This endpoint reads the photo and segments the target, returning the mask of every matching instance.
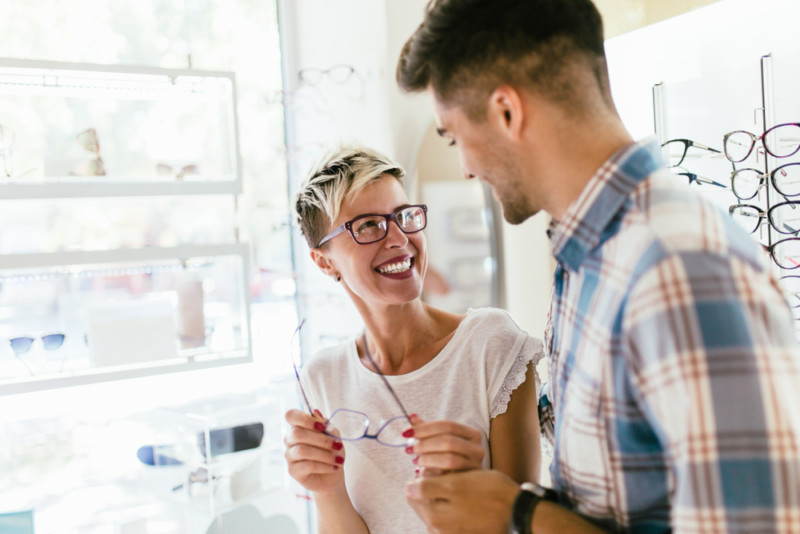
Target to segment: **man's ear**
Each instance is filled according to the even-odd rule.
[[[521,138],[523,129],[525,108],[520,93],[510,85],[505,84],[497,87],[490,96],[487,111],[487,117],[499,131],[504,133],[513,139],[517,139]]]
[[[332,276],[338,274],[337,271],[332,264],[325,251],[320,248],[314,248],[310,250],[311,259],[325,275]]]

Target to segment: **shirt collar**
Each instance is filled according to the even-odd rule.
[[[569,206],[562,219],[551,223],[548,233],[552,243],[553,253],[557,261],[571,270],[577,271],[588,253],[599,243],[601,237],[625,203],[632,191],[646,178],[665,165],[658,142],[655,138],[649,138],[620,149],[596,171],[575,201]]]

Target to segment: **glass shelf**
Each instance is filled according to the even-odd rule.
[[[194,70],[112,66],[0,59],[0,199],[227,194],[241,193],[242,188],[239,168],[235,79],[232,73]]]
[[[182,371],[250,361],[249,302],[247,267],[248,249],[244,244],[113,250],[7,255],[0,256],[0,391],[5,394],[176,371]]]

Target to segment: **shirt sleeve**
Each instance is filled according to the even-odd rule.
[[[763,268],[738,259],[715,256],[707,251],[668,256],[646,272],[635,284],[622,319],[625,376],[617,375],[627,384],[631,404],[642,418],[619,414],[620,445],[624,449],[628,438],[651,443],[651,454],[662,454],[668,470],[663,474],[670,494],[671,524],[675,532],[694,533],[758,532],[800,532],[800,358],[791,315],[776,280]]]

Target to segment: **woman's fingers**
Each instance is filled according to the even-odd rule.
[[[337,471],[344,462],[345,453],[342,442],[324,433],[325,429],[324,418],[319,415],[313,417],[299,410],[289,410],[284,417],[290,426],[284,437],[284,441],[286,448],[284,456],[289,466],[289,472],[292,477],[301,482],[315,475],[329,474]],[[334,429],[331,434],[338,435]]]
[[[471,427],[450,421],[423,422],[420,418],[412,419],[415,443],[407,448],[406,453],[416,455],[416,463],[418,467],[427,469],[429,473],[444,471],[480,469],[485,452],[482,443],[482,435],[479,431]]]

